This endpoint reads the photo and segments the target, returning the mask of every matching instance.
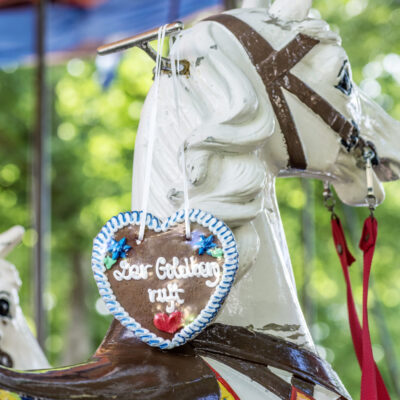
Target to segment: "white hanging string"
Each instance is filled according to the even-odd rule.
[[[179,97],[179,72],[180,64],[179,41],[179,37],[177,35],[175,45],[175,57],[171,55],[171,64],[173,84],[174,95],[175,105],[177,120],[177,127],[180,127],[181,118],[180,114]],[[184,208],[185,210],[185,228],[186,238],[189,240],[191,237],[191,231],[189,215],[190,208],[189,199],[189,192],[187,174],[186,170],[186,166],[185,149],[183,144],[181,151],[181,165],[183,177]],[[170,39],[170,49],[172,49],[173,41],[173,36]]]
[[[159,28],[158,35],[157,53],[156,62],[154,84],[154,104],[150,121],[149,130],[149,139],[148,143],[146,164],[142,204],[142,210],[139,233],[138,237],[139,241],[143,240],[144,236],[148,206],[151,176],[155,137],[157,113],[158,109],[158,102],[159,86],[161,71],[162,52],[164,44],[166,29],[167,25]]]

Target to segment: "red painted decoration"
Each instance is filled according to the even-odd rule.
[[[156,328],[161,331],[173,334],[179,330],[183,325],[183,315],[181,311],[176,311],[168,315],[168,314],[164,313],[159,313],[154,316],[153,322]]]
[[[216,377],[218,381],[226,390],[233,398],[235,400],[241,400],[237,394],[236,394],[232,388],[220,374],[214,369],[209,365],[211,364],[206,363],[211,370],[212,370]]]
[[[315,400],[314,397],[311,396],[307,394],[293,386],[292,388],[291,399],[292,400]]]

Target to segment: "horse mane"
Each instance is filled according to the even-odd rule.
[[[221,38],[212,27],[206,24],[199,24],[179,35],[179,51],[181,58],[191,61],[192,69],[190,77],[179,79],[179,90],[181,119],[178,124],[173,96],[172,79],[164,75],[161,80],[160,97],[166,101],[160,101],[157,125],[158,129],[154,153],[152,181],[149,210],[162,218],[169,216],[182,202],[182,176],[179,159],[180,150],[185,144],[190,188],[190,207],[204,209],[224,220],[232,227],[238,227],[254,219],[263,207],[262,193],[265,176],[265,167],[255,152],[274,131],[274,114],[257,75],[248,78],[247,64],[240,66],[243,49],[238,47],[234,50],[225,48],[226,38]],[[141,115],[148,114],[154,103],[152,88]],[[139,133],[136,148],[146,145],[146,138]],[[135,166],[135,173],[139,177],[133,181],[138,185],[142,175]],[[146,118],[142,118],[140,129],[146,130],[147,124]],[[161,193],[159,188],[166,187],[166,182],[171,184],[170,190]],[[177,48],[177,42],[171,50],[172,55]],[[135,158],[142,155],[140,151],[136,151]],[[140,209],[140,193],[137,200]],[[193,36],[201,39],[195,40]]]
[[[259,156],[256,151],[264,146],[275,130],[275,117],[269,98],[258,74],[243,48],[224,27],[211,22],[198,24],[180,37],[181,57],[189,60],[195,67],[191,76],[185,83],[185,90],[193,95],[188,101],[201,102],[200,108],[205,107],[207,111],[201,119],[201,124],[192,131],[186,142],[188,163],[193,167],[205,170],[209,169],[210,173],[201,173],[200,178],[192,182],[192,202],[197,207],[205,209],[223,219],[233,227],[240,226],[254,219],[262,208],[265,176],[265,165],[260,163]],[[309,18],[303,21],[278,22],[267,13],[267,18],[256,17],[259,26],[254,26],[255,30],[262,28],[262,23],[272,23],[284,32],[291,31],[281,40],[290,40],[299,33],[309,35],[324,44],[340,45],[341,40],[338,34],[330,30],[329,25],[323,20]],[[218,171],[221,185],[217,185],[212,174],[212,170]],[[250,14],[266,14],[259,10],[248,10],[249,21],[253,21]],[[225,169],[214,159],[221,153]],[[231,10],[232,15],[238,13],[243,14],[243,10]],[[272,140],[283,140],[278,134]],[[281,148],[286,149],[282,142]],[[208,162],[207,166],[201,165]]]
[[[188,172],[191,179],[191,206],[207,210],[225,221],[232,227],[238,227],[254,219],[263,207],[263,195],[265,176],[265,166],[260,160],[256,152],[274,132],[274,114],[257,75],[248,73],[249,60],[243,61],[243,49],[227,40],[226,33],[222,35],[220,27],[203,24],[199,24],[181,36],[179,45],[181,57],[187,59],[195,66],[189,79],[184,81],[184,91],[190,95],[190,99],[198,113],[200,123],[189,132],[185,142],[187,163],[190,167]],[[193,36],[201,38],[195,41]]]

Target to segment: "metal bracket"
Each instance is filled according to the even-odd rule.
[[[106,55],[117,52],[126,50],[133,47],[138,47],[144,51],[155,61],[158,54],[149,42],[157,39],[159,29],[157,28],[141,34],[101,46],[97,50],[98,55]],[[166,36],[175,35],[183,30],[184,26],[182,22],[179,21],[166,25]],[[190,67],[190,63],[186,60],[180,60],[177,70],[180,75],[189,75]],[[161,64],[161,70],[170,74],[172,73],[171,62],[169,58],[162,57]]]
[[[372,217],[377,205],[377,200],[374,192],[373,179],[372,161],[375,156],[374,150],[368,147],[365,147],[363,156],[366,164],[365,168],[366,172],[367,190],[366,202],[367,202]]]
[[[329,181],[325,181],[324,184],[323,196],[324,200],[324,205],[327,210],[331,213],[333,219],[336,215],[334,209],[335,209],[336,201],[331,189]]]

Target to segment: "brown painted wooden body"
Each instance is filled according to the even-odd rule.
[[[34,372],[18,372],[10,369],[0,368],[0,388],[29,397],[54,400],[70,398],[107,399],[172,399],[193,400],[197,399],[220,400],[220,394],[217,380],[213,372],[200,356],[206,356],[225,363],[242,374],[246,375],[283,399],[289,399],[293,387],[308,391],[311,396],[315,385],[320,385],[336,393],[343,399],[347,398],[346,391],[337,380],[330,366],[316,355],[280,338],[248,330],[244,328],[218,324],[211,325],[189,344],[172,350],[164,351],[149,346],[141,342],[115,319],[104,340],[92,358],[86,363],[70,367]],[[268,367],[274,367],[294,374],[291,384],[274,374]]]

